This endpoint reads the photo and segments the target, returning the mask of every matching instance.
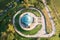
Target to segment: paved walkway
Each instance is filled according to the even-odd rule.
[[[50,37],[54,35],[55,33],[55,24],[53,20],[49,9],[47,3],[46,5],[46,0],[42,0],[45,6],[45,8],[50,19],[50,21],[52,25],[52,32],[49,34],[43,35],[43,37]]]

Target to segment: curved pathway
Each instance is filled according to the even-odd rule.
[[[19,31],[16,29],[15,24],[15,20],[14,22],[16,15],[17,15],[23,10],[25,9],[22,9],[15,14],[13,18],[13,24],[16,32],[20,34],[21,36],[28,37],[42,37],[42,35],[46,34],[45,27],[45,21],[44,16],[41,12],[41,11],[33,7],[28,8],[31,9],[33,9],[38,11],[41,15],[42,23],[42,28],[34,35],[27,35],[23,34]]]
[[[45,21],[44,16],[42,16],[43,22],[42,20],[43,24],[43,27],[40,29],[42,30],[40,30],[34,35],[25,35],[21,33],[21,32],[16,29],[16,27],[15,27],[14,27],[16,32],[20,34],[21,36],[28,37],[50,37],[54,35],[55,33],[55,26],[54,22],[50,13],[50,11],[47,4],[46,5],[46,0],[42,0],[45,6],[45,8],[50,19],[50,21],[52,25],[52,32],[50,34],[46,34],[45,27]],[[14,26],[16,25],[14,23],[15,23],[14,19],[15,21],[15,16],[23,10],[23,9],[19,11],[13,18],[13,22]],[[42,13],[40,11],[35,8],[31,7],[30,9],[34,9],[38,11],[38,13],[39,11],[41,15]]]
[[[43,37],[50,37],[54,35],[55,33],[55,24],[53,20],[49,9],[47,3],[46,5],[46,0],[42,0],[45,6],[45,8],[50,19],[50,21],[52,25],[52,32],[49,34],[43,35]]]

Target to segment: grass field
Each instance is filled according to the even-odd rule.
[[[40,17],[41,16],[39,12],[35,10],[26,9],[20,12],[22,12],[22,13],[26,12],[30,12],[34,14],[38,17]]]
[[[54,4],[56,8],[56,9],[60,14],[60,0],[51,0]]]
[[[47,40],[60,40],[60,36],[59,38],[60,32],[60,20],[59,22],[60,18],[59,20],[60,16],[59,18],[60,14],[60,0],[51,0],[51,4],[49,5],[51,9],[51,14],[54,20],[56,28],[56,34],[52,37]]]

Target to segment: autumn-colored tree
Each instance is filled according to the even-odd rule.
[[[7,32],[9,32],[9,31],[13,33],[15,32],[14,28],[12,24],[8,24],[9,29],[8,27]]]

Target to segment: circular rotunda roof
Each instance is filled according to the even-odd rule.
[[[25,26],[29,26],[33,21],[33,17],[28,14],[25,14],[21,19],[21,24],[22,22]]]

